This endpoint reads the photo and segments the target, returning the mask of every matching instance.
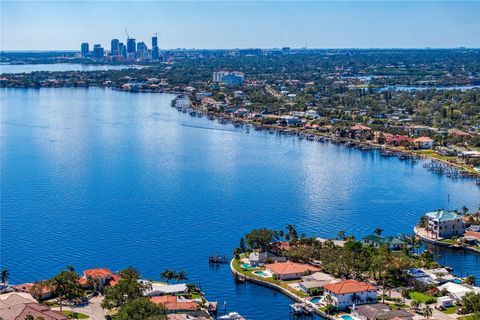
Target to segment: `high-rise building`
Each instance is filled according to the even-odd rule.
[[[88,56],[89,52],[89,44],[87,43],[82,43],[81,46],[81,54],[83,58],[84,56],[84,58]]]
[[[119,46],[119,40],[117,39],[112,39],[111,42],[111,50],[110,52],[111,56],[116,56],[120,55]]]
[[[152,39],[152,45],[151,58],[154,60],[159,60],[160,57],[158,45],[158,40],[157,36],[153,36]]]
[[[154,60],[158,60],[160,59],[160,55],[159,48],[156,46],[152,48],[152,59]]]
[[[100,59],[104,57],[104,48],[99,44],[95,44],[93,50],[93,54],[94,58]]]
[[[136,55],[136,40],[133,38],[128,38],[127,41],[127,58],[130,59],[135,59]]]
[[[245,79],[244,74],[244,73],[236,71],[228,71],[220,70],[222,71],[217,71],[213,73],[213,81],[215,82],[219,82],[224,83],[230,86],[242,85]]]
[[[121,42],[119,42],[118,51],[118,55],[124,57],[126,57],[127,56],[126,49],[125,45]]]
[[[137,58],[143,59],[147,59],[148,57],[148,50],[146,45],[144,41],[137,43]]]

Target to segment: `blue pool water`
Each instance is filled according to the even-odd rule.
[[[311,303],[317,304],[321,301],[321,297],[315,297],[309,300]]]
[[[353,320],[353,318],[349,315],[342,315],[341,318],[345,320]]]
[[[253,271],[252,273],[261,277],[267,277],[271,276],[269,274],[264,272],[265,271]]]
[[[247,269],[252,269],[257,268],[246,263],[242,263],[241,266],[242,264],[242,268]]]
[[[283,320],[288,317],[290,300],[280,293],[259,286],[235,283],[228,266],[209,266],[208,257],[214,254],[230,254],[239,243],[239,238],[253,228],[266,227],[281,228],[290,223],[296,224],[299,232],[324,237],[335,237],[339,229],[358,237],[372,233],[375,228],[383,228],[385,235],[408,234],[423,212],[439,208],[455,209],[464,206],[475,209],[480,203],[480,190],[473,181],[441,177],[423,169],[422,164],[382,157],[376,152],[363,152],[352,148],[297,139],[291,136],[276,135],[251,130],[249,135],[240,129],[203,118],[193,118],[170,107],[171,95],[153,94],[135,94],[95,88],[85,89],[62,88],[58,89],[0,89],[1,126],[0,131],[1,197],[0,238],[1,266],[9,269],[12,283],[46,279],[70,263],[79,270],[95,267],[108,267],[115,271],[131,265],[136,266],[146,278],[159,279],[159,273],[166,268],[186,270],[191,282],[199,283],[209,299],[227,304],[227,311],[237,311],[249,319],[264,319],[266,309],[270,320]],[[437,249],[435,254],[459,273],[480,275],[480,256],[448,249]]]

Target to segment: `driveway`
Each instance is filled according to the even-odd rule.
[[[100,305],[104,297],[98,296],[91,299],[90,299],[88,304],[84,306],[78,307],[64,307],[61,309],[65,310],[69,310],[85,314],[89,316],[91,320],[105,320],[105,316],[104,309],[102,309],[101,305]],[[59,310],[59,307],[55,307],[54,310]]]

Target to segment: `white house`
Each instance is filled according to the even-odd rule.
[[[428,137],[421,137],[414,139],[414,144],[418,146],[421,149],[430,149],[432,148],[434,144],[434,140]]]
[[[465,226],[461,215],[455,213],[455,212],[443,210],[439,210],[437,211],[429,212],[425,214],[426,221],[425,222],[429,236],[436,239],[443,238],[450,238],[454,236],[460,237],[464,234],[465,230]]]
[[[437,288],[441,291],[445,290],[449,292],[449,297],[453,299],[455,301],[460,301],[463,297],[466,294],[471,292],[476,293],[480,293],[480,287],[477,287],[466,284],[460,284],[452,282],[448,282],[438,287]]]
[[[345,309],[354,304],[357,305],[363,304],[372,303],[376,302],[377,292],[376,294],[377,288],[376,287],[367,283],[359,282],[355,280],[346,280],[335,283],[331,283],[323,286],[324,290],[323,302],[327,296],[330,296],[332,300],[332,304],[336,306],[339,309]],[[356,296],[356,302],[355,299]]]
[[[174,284],[170,285],[147,282],[150,286],[147,290],[146,289],[145,295],[152,297],[154,296],[173,295],[177,295],[186,293],[187,289],[187,288],[186,284]]]

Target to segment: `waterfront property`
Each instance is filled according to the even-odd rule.
[[[386,320],[395,319],[408,320],[412,320],[414,315],[402,309],[394,310],[390,309],[386,304],[379,303],[365,305],[355,306],[355,308],[351,308],[351,314],[363,320]]]
[[[184,299],[180,297],[174,296],[155,296],[150,298],[151,301],[156,304],[163,305],[168,313],[182,313],[186,312],[195,311],[199,309],[199,303],[193,300]]]
[[[360,282],[355,280],[345,280],[335,283],[327,284],[323,286],[324,290],[324,301],[327,296],[330,296],[332,300],[332,304],[339,309],[344,309],[355,304],[356,305],[370,303],[376,301],[377,295],[377,287],[364,282]]]
[[[105,286],[113,286],[117,284],[119,280],[118,275],[114,274],[110,269],[104,268],[95,268],[91,269],[83,270],[83,277],[79,279],[80,284],[85,288],[91,288],[98,291],[102,291]]]
[[[397,237],[383,237],[376,235],[370,235],[363,238],[362,237],[362,242],[367,245],[372,245],[375,247],[385,246],[389,249],[392,250],[400,250],[406,245],[404,241],[403,241]]]
[[[480,287],[473,286],[468,284],[451,282],[448,282],[438,287],[438,290],[442,291],[444,290],[448,292],[449,294],[448,296],[456,302],[460,302],[463,297],[468,293],[480,293]]]
[[[270,264],[266,264],[265,267],[267,271],[274,275],[280,280],[290,280],[299,279],[308,272],[316,272],[321,270],[316,267],[306,264],[299,263],[287,261],[288,262],[281,262]]]
[[[311,293],[319,290],[323,290],[324,285],[341,281],[342,280],[338,279],[331,275],[323,272],[316,272],[310,275],[301,277],[302,281],[299,283],[298,287],[303,291],[310,294]]]
[[[149,287],[145,293],[145,295],[153,297],[153,296],[174,295],[178,295],[185,294],[187,291],[187,285],[182,283],[183,284],[172,284],[170,285],[161,283],[151,282],[148,281]]]
[[[463,235],[465,230],[465,225],[462,219],[462,216],[452,211],[440,210],[436,211],[425,213],[425,222],[426,230],[430,237],[437,239],[450,238],[454,236],[459,237]]]

